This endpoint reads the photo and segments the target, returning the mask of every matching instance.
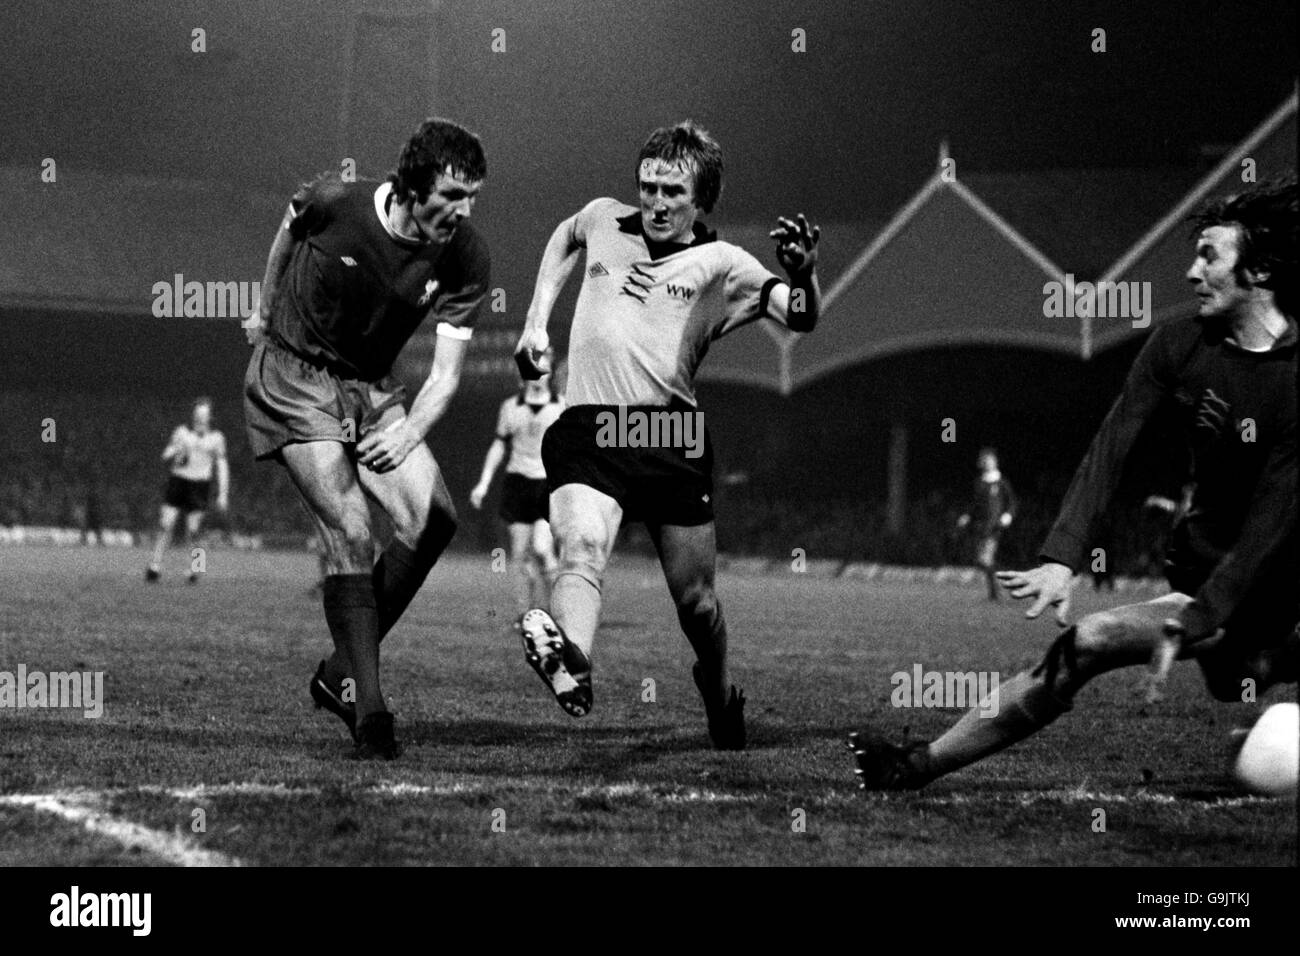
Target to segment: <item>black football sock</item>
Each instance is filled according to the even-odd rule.
[[[378,641],[381,642],[404,612],[455,532],[456,525],[450,518],[432,519],[420,549],[416,551],[394,537],[373,567],[370,580],[378,615]],[[327,663],[326,674],[329,680],[336,682],[351,673],[350,662],[337,650]]]
[[[366,574],[337,574],[326,576],[323,587],[323,603],[327,622],[335,644],[335,661],[341,659],[349,665],[347,672],[355,681],[355,702],[358,720],[368,713],[386,710],[379,684],[378,616],[371,576]]]
[[[457,525],[452,518],[436,513],[430,517],[429,523],[417,548],[411,548],[395,537],[381,555],[373,570],[372,581],[379,613],[379,638],[381,642],[404,612],[455,533]]]
[[[720,695],[721,702],[726,703],[729,691],[729,678],[726,667],[727,651],[727,629],[720,602],[714,602],[711,616],[679,611],[679,622],[700,663],[704,685],[711,693]]]

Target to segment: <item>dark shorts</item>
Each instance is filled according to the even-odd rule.
[[[509,524],[519,523],[532,524],[540,520],[549,520],[549,491],[546,479],[532,479],[516,473],[506,473],[503,486],[503,492],[499,512],[500,517]]]
[[[707,429],[702,428],[702,417],[693,420],[692,447],[683,447],[687,431],[679,430],[677,447],[645,447],[647,434],[619,428],[619,406],[578,405],[566,409],[543,436],[542,456],[550,492],[566,484],[585,484],[617,500],[624,512],[623,522],[693,526],[713,522],[713,453]],[[635,414],[658,415],[669,412],[691,415],[701,414],[684,405],[677,407],[626,407],[627,422],[636,423]],[[650,417],[653,422],[667,421]]]
[[[245,376],[245,417],[252,454],[259,460],[274,457],[286,444],[327,440],[353,445],[375,428],[384,429],[404,417],[404,388],[390,377],[374,383],[338,376],[272,343],[266,341],[256,345]]]
[[[211,482],[188,480],[175,475],[170,475],[164,493],[164,503],[183,512],[201,512],[208,509]]]
[[[1224,637],[1220,643],[1196,656],[1209,690],[1218,699],[1242,699],[1243,679],[1255,677],[1254,662],[1264,653],[1277,649],[1291,641],[1300,624],[1300,592],[1296,587],[1294,573],[1283,572],[1259,578],[1223,624]],[[1165,569],[1172,590],[1194,596],[1207,576],[1207,572],[1171,565]]]

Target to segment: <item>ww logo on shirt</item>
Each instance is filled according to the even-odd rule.
[[[696,291],[690,288],[669,283],[666,288],[669,295],[686,301],[690,301]]]

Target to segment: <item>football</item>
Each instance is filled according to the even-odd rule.
[[[1243,787],[1255,793],[1278,796],[1288,795],[1293,796],[1297,793],[1297,777],[1300,764],[1300,706],[1295,703],[1278,703],[1269,707],[1248,732],[1232,763],[1232,775]]]

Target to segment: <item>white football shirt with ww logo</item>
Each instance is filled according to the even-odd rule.
[[[638,209],[605,197],[588,204],[574,219],[574,241],[586,249],[586,269],[575,312],[569,350],[568,405],[668,405],[676,399],[695,407],[694,376],[712,341],[763,316],[771,290],[780,280],[744,249],[720,240],[698,222],[692,244],[655,244],[656,259],[644,235]]]

